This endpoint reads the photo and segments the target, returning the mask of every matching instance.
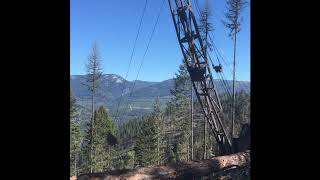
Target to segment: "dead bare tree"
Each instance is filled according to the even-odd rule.
[[[91,162],[93,152],[93,148],[92,144],[93,140],[94,120],[94,114],[95,108],[94,110],[96,92],[100,85],[103,74],[102,68],[101,59],[96,42],[94,42],[92,48],[92,50],[88,58],[88,61],[86,65],[86,71],[87,73],[85,77],[86,81],[85,85],[91,93],[91,122],[90,120],[91,126],[91,136],[90,155],[89,160],[90,158],[90,171],[92,174],[92,160]]]
[[[231,137],[233,137],[234,133],[235,110],[235,75],[236,57],[237,33],[240,32],[240,14],[247,4],[247,0],[227,0],[227,13],[225,13],[225,16],[226,20],[223,20],[223,24],[230,30],[229,36],[234,40],[234,44],[233,63],[233,101],[231,111],[232,109],[231,124]]]
[[[208,49],[209,50],[211,51],[212,45],[208,40],[209,32],[213,31],[214,29],[212,23],[209,22],[210,19],[212,15],[212,11],[209,5],[209,4],[208,0],[206,0],[206,2],[205,6],[202,11],[201,9],[200,16],[200,23],[199,27],[201,38],[203,39],[205,50],[206,53]]]
[[[209,32],[213,31],[214,29],[212,25],[209,21],[212,15],[212,11],[209,5],[209,1],[207,0],[206,1],[205,6],[203,10],[200,13],[200,23],[199,27],[200,33],[204,43],[205,43],[205,53],[207,53],[209,49],[211,52],[212,46],[212,45],[208,40]],[[207,157],[207,137],[206,139],[207,133],[207,122],[205,119],[204,126],[204,136],[203,134],[204,139],[203,146],[204,146],[203,159],[206,159]]]

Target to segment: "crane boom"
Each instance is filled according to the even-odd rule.
[[[232,145],[223,125],[222,120],[223,111],[213,79],[207,57],[207,53],[203,45],[202,39],[200,35],[196,20],[193,12],[190,0],[168,0],[170,10],[180,47],[184,58],[184,62],[186,65],[192,82],[195,93],[208,123],[218,144],[220,152],[223,155],[232,153],[233,150]]]

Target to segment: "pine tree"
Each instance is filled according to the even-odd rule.
[[[141,166],[145,166],[154,165],[160,164],[161,158],[160,150],[161,142],[162,141],[160,128],[161,126],[161,116],[160,103],[158,97],[154,104],[154,108],[152,113],[148,116],[145,117],[141,130],[141,133],[138,135],[135,148],[134,147],[136,158],[136,164]]]
[[[117,134],[117,129],[113,122],[111,117],[107,111],[102,105],[94,112],[94,122],[92,122],[96,125],[92,128],[91,123],[88,123],[86,131],[86,135],[83,141],[83,151],[85,156],[84,161],[86,162],[86,166],[84,168],[86,172],[90,171],[95,172],[101,172],[105,170],[113,167],[112,158],[116,154],[114,148],[108,144],[107,137],[109,133],[113,135]],[[90,152],[92,146],[92,155],[90,158]]]
[[[190,158],[188,153],[189,151],[190,125],[191,127],[190,120],[190,100],[191,82],[189,74],[185,65],[183,64],[179,66],[179,70],[174,79],[174,88],[171,92],[174,97],[169,103],[172,113],[172,119],[174,126],[174,130],[176,134],[172,143],[176,161],[186,161]]]
[[[240,91],[240,92],[236,94],[236,100],[235,115],[237,122],[235,127],[236,131],[236,134],[234,135],[238,136],[241,130],[243,124],[249,123],[250,119],[250,114],[249,110],[250,106],[250,95],[248,94],[243,90]]]
[[[117,135],[119,141],[119,145],[117,147],[118,152],[117,157],[114,158],[114,162],[117,162],[117,165],[116,165],[118,169],[124,169],[122,168],[129,169],[134,168],[135,164],[139,164],[137,163],[136,162],[136,153],[134,149],[132,149],[137,141],[138,137],[140,137],[140,135],[144,120],[141,118],[133,118],[135,119],[131,119],[124,123],[119,126],[119,131]]]
[[[88,122],[85,127],[84,132],[84,137],[81,144],[81,171],[82,173],[86,173],[91,172],[91,160],[90,156],[92,144],[92,123]]]
[[[150,117],[144,116],[142,120],[143,122],[143,124],[141,128],[141,131],[138,136],[136,140],[136,143],[134,149],[136,156],[135,166],[146,166],[150,164],[149,160],[150,152],[150,148],[151,150],[149,143],[150,143],[149,138],[150,140],[150,135],[151,131],[149,126]],[[152,153],[154,153],[153,151]]]
[[[72,176],[76,176],[78,173],[78,167],[80,148],[80,127],[79,123],[74,121],[70,121],[70,175]]]
[[[135,151],[131,150],[132,151],[128,151],[126,154],[124,164],[124,168],[126,169],[130,169],[134,167],[135,159]]]
[[[242,126],[242,124],[249,123],[250,123],[250,95],[244,91],[242,89],[241,91],[236,93],[235,98],[236,96],[235,103],[236,101],[235,112],[235,118],[234,135],[236,138],[239,134]],[[221,103],[223,107],[224,111],[224,122],[223,122],[226,126],[227,131],[232,129],[230,121],[232,116],[231,105],[233,101],[232,97],[226,94],[224,94],[220,96]]]
[[[157,97],[154,104],[154,111],[153,109],[152,117],[155,127],[154,126],[155,131],[154,133],[155,135],[157,147],[157,165],[160,165],[161,161],[160,148],[162,140],[161,132],[162,126],[161,128],[162,122],[162,113],[160,107],[161,106],[160,103],[159,98]]]
[[[200,35],[204,44],[205,50],[205,51],[213,49],[212,48],[212,44],[208,40],[209,32],[213,31],[214,29],[212,23],[209,21],[212,15],[212,11],[210,8],[208,0],[206,0],[205,8],[200,12],[200,21],[199,27]]]
[[[172,144],[170,143],[170,139],[168,138],[166,138],[167,142],[166,146],[164,150],[164,164],[169,165],[174,164],[176,162],[175,155],[174,153]]]
[[[70,120],[75,120],[77,113],[76,100],[74,96],[71,87],[70,90]]]
[[[93,130],[95,125],[94,126],[93,120],[94,122],[95,102],[95,98],[98,87],[99,88],[103,74],[100,54],[97,47],[96,43],[94,43],[92,48],[92,52],[90,54],[88,58],[88,62],[86,65],[87,75],[85,76],[86,80],[85,87],[86,85],[88,89],[91,93],[91,123],[91,130]],[[92,169],[93,165],[91,164],[92,162],[92,156],[94,156],[93,151],[93,147],[91,146],[89,150],[89,154],[90,154],[88,163],[90,163],[89,167],[91,167],[90,171],[92,174]],[[89,133],[88,134],[88,135],[93,134],[93,132]],[[95,140],[91,139],[90,141],[94,141]],[[92,137],[93,136],[87,138],[94,138]]]
[[[77,114],[76,101],[74,96],[73,95],[71,89],[70,91],[70,175],[72,176],[76,176],[78,173],[78,168],[79,170],[78,164],[79,160],[80,148],[80,139],[81,141],[80,127],[79,123],[77,120]]]
[[[237,35],[240,31],[240,14],[247,4],[247,0],[227,0],[227,13],[225,13],[226,21],[223,21],[224,25],[230,30],[229,36],[234,40],[233,45],[233,50],[234,48],[233,55],[233,95],[231,121],[231,136],[232,138],[235,133],[234,134],[235,120],[235,111],[236,101],[235,82],[235,78],[236,56],[237,39]]]
[[[112,147],[109,146],[106,138],[107,138],[108,133],[114,134],[116,133],[116,129],[115,125],[114,125],[111,117],[103,106],[100,106],[96,112],[95,110],[95,115],[94,122],[95,126],[92,132],[93,132],[93,144],[92,146],[94,151],[94,155],[92,158],[92,168],[94,172],[99,172],[103,171],[112,167],[112,162],[111,158],[113,153],[114,153]]]

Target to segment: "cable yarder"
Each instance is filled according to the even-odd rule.
[[[223,111],[215,84],[214,84],[212,75],[208,61],[207,54],[203,44],[192,8],[190,0],[168,0],[173,21],[180,47],[184,58],[184,63],[186,64],[196,95],[201,106],[202,110],[217,141],[219,146],[220,152],[223,155],[232,153],[232,145],[222,122],[223,115]]]

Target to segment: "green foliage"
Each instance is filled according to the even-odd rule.
[[[184,64],[179,66],[179,74],[176,74],[176,78],[174,78],[175,84],[173,93],[174,97],[170,103],[172,104],[173,116],[174,125],[177,132],[177,136],[175,137],[176,141],[175,140],[176,146],[176,161],[187,161],[189,156],[188,152],[190,133],[190,126],[191,128],[190,120],[191,116],[190,111],[190,106],[191,84],[191,80],[188,72]]]
[[[79,123],[75,122],[76,121],[71,121],[70,124],[70,172],[71,174],[69,175],[76,175],[78,171],[77,169],[78,165],[78,161],[80,150],[80,127]]]
[[[243,90],[235,94],[236,97],[235,102],[236,106],[235,107],[235,137],[238,137],[242,127],[242,124],[250,123],[250,95],[244,91]],[[224,117],[223,121],[225,125],[226,129],[227,132],[231,132],[231,113],[232,97],[231,97],[226,94],[220,96],[220,100],[223,107],[224,113]]]
[[[84,137],[81,141],[79,124],[75,121],[77,112],[75,99],[70,96],[70,118],[71,116],[70,131],[72,135],[70,138],[70,146],[72,150],[70,156],[71,161],[70,166],[71,171],[70,175],[74,175],[77,169],[82,173],[90,172],[91,167],[95,173],[111,169],[135,168],[137,166],[147,166],[161,164],[167,165],[189,160],[190,158],[190,105],[191,83],[188,71],[184,65],[180,65],[179,71],[174,79],[174,87],[171,92],[174,97],[166,104],[166,108],[162,112],[159,98],[154,103],[152,112],[145,116],[129,120],[117,128],[113,122],[110,115],[106,109],[102,106],[97,109],[94,114],[93,126],[88,122]],[[203,158],[204,146],[203,138],[204,134],[204,117],[199,104],[195,97],[194,106],[194,111],[196,115],[194,117],[194,160],[199,160]],[[236,94],[236,134],[240,132],[241,124],[250,122],[250,95],[242,91]],[[223,106],[225,117],[222,121],[230,131],[230,108],[232,99],[226,94],[219,97]],[[217,145],[210,128],[208,126],[207,135],[207,157],[211,157],[218,154]],[[118,139],[118,145],[114,147],[108,145],[106,139],[108,133],[115,135]],[[93,148],[93,154],[90,160],[90,151],[91,143]],[[79,148],[80,140],[82,145],[82,149]]]
[[[76,100],[70,87],[70,120],[74,120],[76,119],[77,109],[76,104]]]
[[[160,101],[162,106],[161,109],[165,109],[167,103],[173,97],[169,90],[174,88],[174,79],[170,79],[165,81],[156,83],[152,82],[143,82],[147,83],[140,88],[138,82],[136,85],[135,91],[130,98],[128,94],[124,95],[122,99],[128,99],[130,106],[126,103],[121,103],[119,107],[119,114],[116,120],[119,125],[126,122],[131,119],[137,118],[141,118],[142,116],[152,112],[152,108],[155,97],[159,96]],[[109,113],[115,116],[118,109],[118,105],[120,98],[121,94],[121,90],[123,83],[116,83],[112,80],[111,75],[106,75],[102,80],[102,84],[98,91],[100,94],[95,96],[95,107],[98,108],[101,104],[108,108]],[[72,85],[75,93],[79,98],[77,100],[77,104],[83,106],[82,109],[84,108],[88,109],[88,115],[91,116],[91,100],[89,100],[91,97],[91,92],[81,83],[85,83],[85,75],[79,75],[74,78],[70,79]],[[248,93],[250,90],[250,82],[236,82],[236,84],[242,83],[242,86],[236,86],[237,93],[240,89],[245,89]],[[224,93],[225,91],[222,85],[221,81],[213,79],[219,93]],[[229,88],[232,88],[232,81],[226,80],[226,83]],[[129,88],[135,82],[129,81],[125,81]],[[87,121],[91,119],[81,116],[82,121]],[[130,105],[132,108],[131,110]]]
[[[176,161],[176,157],[174,152],[174,148],[170,143],[170,141],[167,141],[167,144],[164,150],[164,164],[174,164]]]
[[[187,68],[185,64],[181,64],[179,67],[178,73],[176,73],[174,80],[174,88],[171,92],[171,94],[175,96],[176,100],[179,97],[184,97],[184,98],[189,96],[190,95],[191,81],[189,74],[187,70]]]
[[[244,91],[240,91],[240,92],[236,94],[236,119],[238,119],[238,122],[242,124],[247,123],[249,122],[250,116],[250,95],[248,94]]]
[[[111,117],[103,106],[101,106],[95,111],[94,118],[94,122],[93,120],[94,125],[92,131],[91,130],[92,126],[91,123],[88,124],[87,133],[83,143],[84,149],[83,149],[85,156],[86,165],[85,166],[85,171],[89,171],[92,167],[93,172],[101,172],[107,169],[109,169],[113,167],[112,161],[112,157],[116,154],[114,148],[108,145],[107,138],[108,133],[115,134],[117,133],[117,129],[113,122]],[[90,152],[91,142],[93,151],[91,156]]]
[[[140,118],[134,118],[136,119],[132,119],[123,124],[119,126],[119,132],[118,134],[119,142],[124,149],[132,147],[137,137],[141,131],[141,130],[143,123],[142,119]]]
[[[136,158],[136,164],[141,166],[145,166],[159,164],[160,158],[160,149],[159,151],[161,136],[160,132],[161,120],[161,113],[159,100],[157,99],[154,105],[154,109],[152,113],[147,117],[143,120],[143,124],[141,128],[141,133],[138,135],[135,148],[134,147]]]
[[[76,105],[76,101],[74,97],[73,96],[72,91],[70,91],[70,175],[77,175],[78,170],[78,166],[80,149],[81,134],[80,133],[80,126],[78,121],[76,121],[76,116],[77,112]]]
[[[124,160],[125,167],[123,168],[130,169],[128,168],[132,168],[134,167],[135,157],[135,152],[133,151],[129,151],[126,153],[125,162]]]
[[[87,123],[84,132],[84,137],[81,144],[81,160],[80,158],[81,164],[81,173],[86,173],[90,172],[90,166],[91,162],[90,155],[90,150],[92,142],[92,125],[91,123]]]
[[[127,169],[131,169],[135,167],[135,161],[136,157],[135,152],[133,148],[137,140],[138,136],[141,132],[141,129],[144,121],[140,118],[136,118],[130,120],[125,123],[120,125],[119,128],[118,133],[116,133],[116,135],[118,139],[117,152],[116,156],[113,157],[114,167],[118,169],[123,169],[123,168]]]
[[[161,163],[167,164],[171,164],[180,161],[186,161],[188,158],[188,150],[190,123],[190,98],[191,84],[190,78],[185,66],[181,64],[179,71],[174,79],[174,88],[170,91],[174,97],[167,103],[167,107],[165,109],[165,116],[161,125],[166,132],[162,132],[161,142],[160,143],[161,159]]]

